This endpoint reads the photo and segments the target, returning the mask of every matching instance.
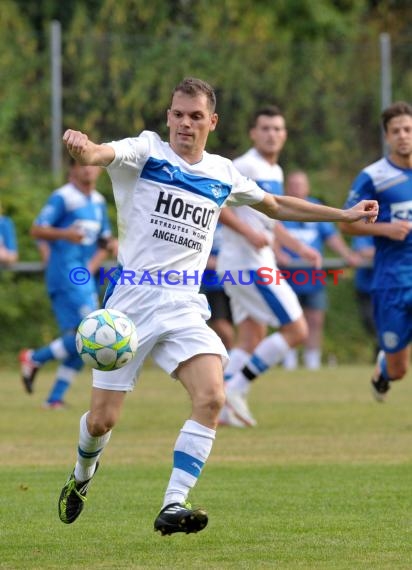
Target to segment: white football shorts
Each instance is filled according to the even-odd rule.
[[[116,309],[125,313],[136,325],[139,343],[135,358],[121,369],[107,372],[93,370],[93,386],[98,388],[119,391],[132,391],[136,383],[145,360],[150,356],[162,369],[175,378],[174,373],[181,363],[199,354],[216,354],[221,356],[223,367],[227,364],[228,358],[227,352],[220,338],[205,322],[211,316],[206,297],[186,287],[178,288],[144,285],[116,285],[112,294],[108,299],[104,307]]]
[[[230,298],[233,322],[237,325],[249,317],[261,323],[277,328],[281,326],[295,321],[301,316],[303,312],[297,296],[288,283],[284,280],[279,280],[278,285],[274,279],[273,282],[267,285],[252,283],[248,285],[244,284],[234,284],[230,282],[224,282],[224,289],[226,293]]]

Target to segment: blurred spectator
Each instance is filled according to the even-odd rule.
[[[18,258],[18,251],[16,237],[15,226],[13,221],[10,217],[3,215],[1,203],[0,204],[0,264],[9,265],[16,262]]]
[[[317,369],[321,366],[323,333],[326,311],[328,307],[327,288],[322,279],[316,279],[314,272],[302,263],[302,267],[295,266],[300,260],[296,253],[284,247],[277,255],[279,263],[287,266],[292,260],[294,264],[290,271],[295,272],[296,278],[290,279],[289,283],[297,295],[302,306],[309,330],[307,338],[303,344],[303,365],[309,369]],[[359,254],[351,250],[344,240],[336,226],[330,222],[282,222],[291,234],[306,245],[316,249],[323,255],[324,245],[342,257],[348,265],[355,266],[360,265],[362,260]],[[318,203],[317,199],[310,197],[310,183],[307,174],[302,171],[293,171],[286,177],[285,186],[285,194]],[[288,369],[295,369],[298,365],[298,354],[297,349],[291,349],[287,354],[284,360],[284,366]]]

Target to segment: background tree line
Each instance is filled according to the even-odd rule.
[[[243,152],[249,145],[248,128],[251,115],[260,104],[277,103],[287,117],[289,138],[280,162],[286,170],[297,167],[307,170],[311,177],[314,194],[333,205],[341,206],[350,181],[360,168],[381,154],[379,33],[385,31],[391,34],[393,54],[393,99],[409,99],[411,91],[412,18],[408,0],[258,0],[68,0],[63,3],[59,0],[3,0],[0,15],[0,197],[6,213],[12,216],[17,225],[21,260],[39,259],[28,232],[32,219],[52,189],[64,181],[65,172],[57,182],[51,175],[50,50],[49,46],[50,22],[54,19],[61,21],[63,49],[63,126],[83,129],[98,141],[122,138],[146,129],[154,129],[166,136],[165,113],[172,88],[185,75],[195,75],[207,80],[217,89],[219,121],[218,130],[211,136],[209,149],[231,157]],[[27,313],[43,327],[42,337],[53,333],[47,306],[42,300],[43,285],[23,276],[11,276],[4,272],[0,279],[13,281],[15,295],[11,302],[5,286],[0,288],[0,321],[16,328]],[[111,202],[109,179],[102,175],[99,187]],[[31,342],[30,333],[25,329],[17,335]],[[33,306],[30,294],[38,299],[37,310]],[[20,337],[8,350],[22,344]]]

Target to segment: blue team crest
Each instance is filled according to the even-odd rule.
[[[388,349],[392,349],[392,350],[396,348],[399,342],[399,337],[395,332],[389,331],[385,331],[382,336],[384,347]]]
[[[211,184],[210,187],[211,191],[213,195],[216,199],[220,198],[222,195],[222,185],[220,184]]]

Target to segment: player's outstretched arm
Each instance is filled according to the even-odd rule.
[[[263,200],[259,203],[252,206],[254,208],[275,219],[297,221],[321,221],[344,222],[352,223],[359,220],[363,220],[368,223],[372,223],[376,221],[379,209],[378,204],[375,200],[362,200],[351,208],[344,210],[310,202],[305,200],[289,196],[276,196],[266,193]]]
[[[111,146],[98,144],[91,141],[86,134],[79,131],[69,129],[64,132],[63,141],[66,146],[69,153],[78,163],[85,165],[108,166],[113,160],[115,156],[114,150]]]

